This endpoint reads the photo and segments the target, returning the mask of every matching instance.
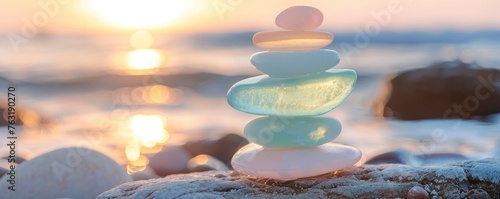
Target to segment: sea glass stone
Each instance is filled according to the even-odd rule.
[[[276,18],[275,22],[278,27],[288,30],[312,30],[318,27],[322,24],[323,20],[323,16],[322,12],[318,9],[313,7],[307,6],[293,6],[281,12]]]
[[[245,137],[251,142],[268,147],[309,147],[322,145],[335,139],[341,133],[341,125],[339,121],[335,119],[326,117],[284,117],[272,116],[270,117],[263,117],[252,120],[245,126],[244,133]]]
[[[302,51],[267,51],[256,53],[251,56],[251,63],[260,71],[272,77],[288,77],[311,74],[328,70],[338,64],[340,60],[338,53],[335,50],[321,49],[320,50]]]
[[[311,116],[323,114],[333,109],[342,103],[351,92],[355,84],[357,77],[355,71],[347,69],[338,69],[325,72],[289,78],[272,78],[267,75],[263,75],[245,79],[233,85],[228,92],[227,97],[228,103],[234,108],[243,112],[260,115],[300,116]]]
[[[290,51],[295,50],[313,50],[322,48],[328,45],[332,42],[334,38],[332,34],[328,32],[312,31],[265,31],[256,33],[253,37],[253,41],[254,45],[260,48],[268,50]]]
[[[361,156],[361,152],[357,148],[350,146],[333,143],[329,143],[316,147],[298,148],[275,148],[265,147],[254,144],[249,144],[239,150],[233,157],[231,164],[234,169],[243,174],[266,178],[270,178],[282,180],[290,180],[318,175],[352,166],[360,160]]]

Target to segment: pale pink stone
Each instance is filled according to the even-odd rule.
[[[318,9],[313,7],[305,6],[293,6],[281,12],[276,18],[275,22],[278,27],[288,30],[312,30],[318,27],[322,24],[323,20],[323,16],[322,12]]]

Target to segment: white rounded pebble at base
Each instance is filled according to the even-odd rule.
[[[282,180],[291,180],[299,178],[309,177],[318,175],[352,166],[360,160],[361,156],[361,152],[356,147],[333,143],[328,143],[317,147],[299,148],[272,148],[264,147],[251,143],[242,148],[234,155],[231,163],[234,169],[240,173],[253,176],[267,178]]]

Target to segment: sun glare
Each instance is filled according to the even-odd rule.
[[[154,69],[160,67],[162,63],[163,65],[164,59],[164,55],[160,52],[162,51],[151,49],[138,49],[140,50],[135,50],[128,53],[127,58],[127,62],[129,66],[131,69],[140,70],[147,70]]]
[[[176,1],[172,0],[89,0],[88,3],[89,8],[97,13],[110,23],[116,25],[127,28],[151,28],[174,24],[176,21],[195,7],[193,0],[180,0]]]
[[[164,122],[160,116],[152,115],[134,115],[129,121],[129,125],[132,130],[134,137],[141,141],[141,144],[147,147],[152,147],[159,143],[165,142],[168,138],[168,134],[164,128]]]

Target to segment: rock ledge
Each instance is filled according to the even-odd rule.
[[[482,160],[458,162],[439,166],[425,167],[415,167],[397,164],[375,165],[367,165],[345,169],[320,176],[290,181],[279,181],[270,179],[256,178],[241,175],[236,172],[212,171],[168,176],[164,178],[126,183],[105,192],[98,196],[99,199],[120,198],[223,198],[406,198],[409,190],[415,186],[420,186],[429,193],[430,198],[489,198],[500,198],[500,158],[490,158]]]

